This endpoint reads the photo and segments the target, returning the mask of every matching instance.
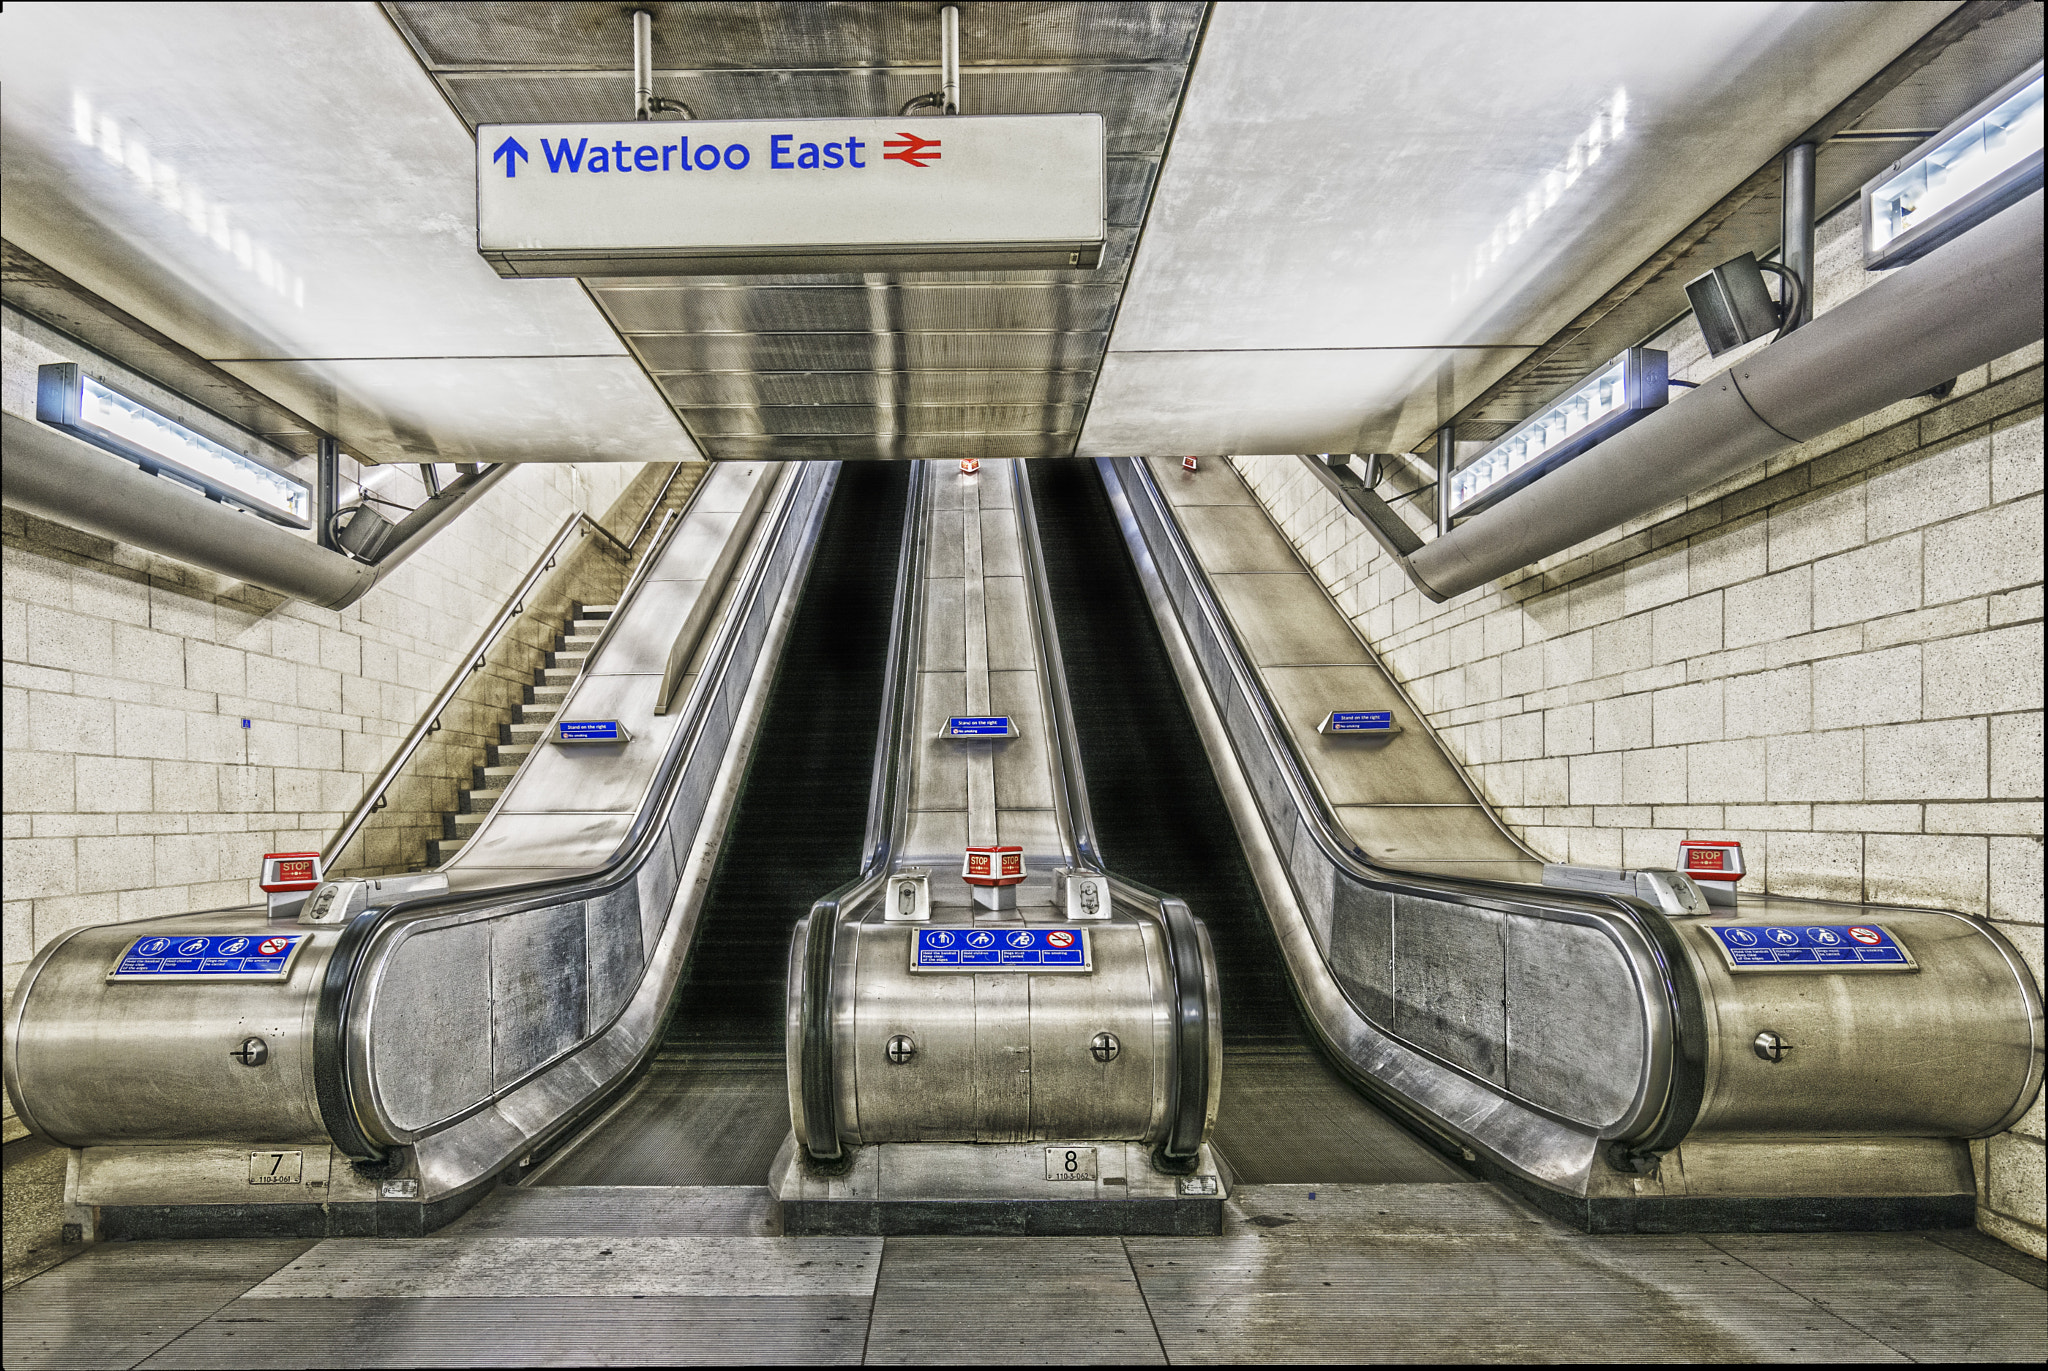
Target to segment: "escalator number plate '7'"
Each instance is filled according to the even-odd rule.
[[[1090,972],[1089,930],[1064,927],[969,926],[915,929],[912,943],[912,969],[917,971],[1024,972]]]

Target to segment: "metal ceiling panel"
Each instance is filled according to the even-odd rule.
[[[1026,405],[949,406],[911,405],[885,407],[816,405],[746,408],[686,409],[683,415],[693,430],[715,446],[724,437],[777,435],[862,437],[889,430],[912,436],[967,435],[982,433],[1070,434],[1078,429],[1080,406]]]
[[[936,76],[935,5],[927,3],[756,3],[752,0],[690,0],[642,4],[653,16],[653,60],[658,74],[675,68],[771,70],[868,67],[923,67]],[[493,3],[397,3],[387,6],[431,67],[455,69],[470,65],[629,72],[630,45],[625,6],[610,2],[538,4],[513,0]],[[1046,0],[1007,0],[1001,4],[966,4],[960,22],[962,64],[968,74],[990,65],[1098,64],[1159,60],[1160,52],[1190,52],[1202,7],[1176,3],[1051,3]]]
[[[741,287],[612,289],[593,286],[593,295],[621,333],[644,334],[665,333],[977,330],[1106,331],[1118,299],[1115,286],[922,284],[872,287],[758,288]]]
[[[678,409],[807,405],[985,405],[1042,404],[1085,407],[1095,379],[1092,371],[1010,371],[924,370],[920,371],[693,372],[660,374],[656,380]]]
[[[961,27],[963,107],[971,114],[1102,113],[1109,138],[1109,236],[1095,270],[589,280],[587,290],[709,457],[737,459],[1070,455],[1116,311],[1202,22],[1203,4],[1019,4],[966,6]],[[888,115],[937,84],[937,9],[925,4],[737,4],[653,5],[655,88],[709,119]],[[385,7],[449,102],[469,124],[622,119],[631,112],[628,12],[610,4],[544,5],[401,3]]]
[[[929,332],[893,333],[679,334],[628,335],[628,342],[651,373],[711,371],[849,371],[958,370],[967,372],[1095,370],[1105,342],[1100,334],[1036,332]]]

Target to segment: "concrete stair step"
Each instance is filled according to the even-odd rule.
[[[552,721],[560,709],[560,701],[519,705],[519,724],[544,724]]]
[[[570,633],[563,636],[557,649],[558,652],[580,652],[586,655],[597,642],[597,634]]]
[[[437,867],[443,865],[461,851],[467,840],[466,836],[460,839],[431,839],[428,844],[430,864]]]
[[[541,668],[540,675],[542,684],[535,688],[567,687],[580,672],[580,667],[560,667],[549,666]]]
[[[505,765],[493,765],[476,768],[480,775],[478,779],[482,782],[476,789],[495,789],[501,792],[518,769],[515,763]]]
[[[466,789],[460,792],[459,807],[458,812],[466,814],[487,814],[503,796],[504,789],[502,784],[496,787],[486,788]]]
[[[515,746],[524,744],[530,747],[538,743],[543,739],[548,727],[547,723],[526,723],[522,722],[505,725],[507,745]]]
[[[461,813],[445,817],[444,832],[448,837],[465,841],[471,837],[487,818],[489,813]]]

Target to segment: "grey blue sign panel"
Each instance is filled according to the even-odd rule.
[[[1006,738],[1018,736],[1010,716],[953,716],[948,719],[944,736],[956,738]]]
[[[567,720],[556,723],[556,741],[563,743],[614,743],[626,741],[630,736],[618,720]]]
[[[1087,930],[1061,927],[1020,927],[1012,925],[916,929],[912,941],[912,970],[984,972],[1085,972],[1092,969]]]
[[[1813,972],[1908,971],[1918,969],[1911,956],[1888,930],[1878,925],[1710,925],[1705,929],[1734,971],[1800,971]]]
[[[118,959],[108,981],[224,980],[235,981],[280,981],[286,979],[293,959],[312,934],[266,932],[240,934],[151,935],[134,939]]]
[[[1318,730],[1326,734],[1387,734],[1400,731],[1395,724],[1391,711],[1352,710],[1331,712]]]

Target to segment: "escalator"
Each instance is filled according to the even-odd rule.
[[[1136,880],[1181,894],[1211,931],[1223,999],[1224,1087],[1213,1140],[1244,1183],[1295,1183],[1464,1181],[1472,1178],[1360,1097],[1322,1055],[1291,993],[1281,953],[1094,463],[1087,460],[1030,462],[1029,471],[1075,723],[1086,765],[1090,803],[1106,863]]]
[[[790,929],[819,891],[841,884],[858,866],[881,703],[897,562],[911,468],[906,463],[847,463],[838,479],[699,925],[659,1053],[639,1082],[606,1114],[538,1168],[528,1183],[548,1185],[759,1185],[790,1126],[783,1062],[785,966]]]

